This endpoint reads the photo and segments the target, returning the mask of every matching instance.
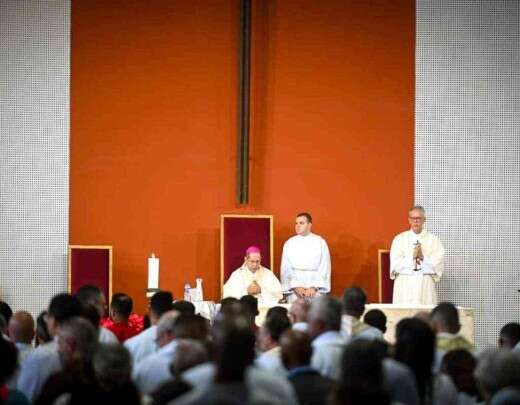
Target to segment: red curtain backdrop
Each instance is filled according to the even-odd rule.
[[[244,262],[245,252],[248,247],[253,246],[260,248],[262,259],[262,265],[270,269],[273,268],[270,257],[271,251],[270,244],[270,218],[252,218],[226,217],[223,221],[223,227],[224,249],[223,253],[224,265],[224,282],[227,280],[233,271],[242,266]]]
[[[295,0],[253,1],[251,161],[251,204],[239,207],[235,201],[237,110],[237,65],[239,0],[186,0],[113,1],[92,0],[72,2],[71,64],[70,243],[114,245],[113,289],[133,295],[137,312],[146,310],[147,257],[154,251],[161,260],[160,286],[181,297],[184,283],[202,276],[206,298],[217,299],[220,280],[219,222],[221,213],[273,213],[275,220],[275,273],[279,272],[282,243],[294,233],[294,215],[300,211],[310,211],[314,217],[314,231],[326,238],[332,254],[332,292],[339,296],[347,285],[356,284],[366,289],[372,301],[377,300],[377,250],[389,247],[392,237],[407,227],[407,208],[413,204],[415,3],[411,1]]]

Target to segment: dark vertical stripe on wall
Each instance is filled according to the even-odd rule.
[[[249,138],[250,98],[250,66],[251,44],[251,0],[242,0],[240,4],[240,35],[239,58],[239,101],[238,106],[239,110],[238,117],[238,142],[237,165],[237,203],[246,205],[249,201]]]

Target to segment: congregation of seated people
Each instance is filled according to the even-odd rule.
[[[431,312],[400,320],[395,327],[395,343],[386,342],[387,320],[383,311],[375,309],[365,312],[367,296],[361,287],[346,288],[341,300],[329,295],[294,301],[289,308],[279,306],[271,307],[260,326],[255,321],[259,313],[257,299],[252,296],[222,299],[219,311],[211,321],[197,314],[193,303],[175,299],[170,292],[160,291],[151,296],[148,315],[134,315],[132,298],[124,293],[114,294],[107,312],[104,294],[95,286],[84,286],[75,294],[56,294],[36,320],[28,311],[13,312],[7,302],[0,303],[0,404],[72,404],[284,404],[338,404],[398,404],[411,405],[520,404],[520,324],[511,322],[501,328],[495,347],[479,351],[460,333],[461,327],[457,308],[450,302],[439,303]]]

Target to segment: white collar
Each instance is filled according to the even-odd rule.
[[[314,339],[311,344],[313,347],[322,343],[330,341],[335,341],[341,338],[340,332],[332,330],[330,330],[321,334]]]
[[[413,231],[411,228],[409,231],[410,235],[415,238],[424,238],[426,236],[427,232],[426,228],[424,226],[422,230],[422,231],[418,234]]]

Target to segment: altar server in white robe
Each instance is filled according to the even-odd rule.
[[[251,246],[246,251],[246,255],[244,259],[244,264],[238,269],[233,272],[223,287],[223,298],[230,297],[234,297],[238,299],[245,295],[252,295],[258,298],[258,307],[270,307],[275,306],[282,297],[282,289],[279,281],[272,271],[262,266],[261,265],[261,252],[259,248],[255,246]]]
[[[311,232],[312,228],[312,216],[308,213],[301,213],[296,216],[295,230],[297,234],[286,241],[283,248],[281,266],[281,275],[282,287],[284,294],[288,295],[288,301],[291,303],[300,298],[308,299],[323,294],[330,292],[331,267],[330,254],[326,241],[322,237]]]
[[[415,305],[419,304],[430,305],[435,305],[437,301],[435,283],[439,282],[443,272],[445,251],[440,240],[423,227],[426,220],[424,207],[414,206],[409,212],[409,218],[410,230],[401,233],[395,237],[391,245],[390,258],[390,278],[394,279],[393,304],[406,304]]]

